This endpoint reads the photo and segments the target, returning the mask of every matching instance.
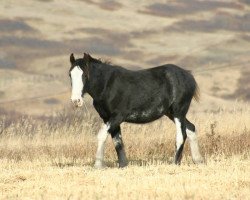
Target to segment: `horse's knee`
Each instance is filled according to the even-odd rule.
[[[114,145],[117,150],[119,150],[123,148],[123,144],[121,134],[119,133],[114,137],[112,138],[113,140]]]

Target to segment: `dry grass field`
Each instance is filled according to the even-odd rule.
[[[123,124],[122,129],[127,153],[130,164],[124,169],[117,169],[115,150],[110,138],[107,143],[105,160],[108,168],[101,170],[93,169],[96,147],[96,141],[95,134],[100,126],[100,121],[95,113],[88,114],[79,110],[60,112],[56,117],[41,120],[22,117],[14,123],[9,123],[7,118],[1,120],[1,129],[0,152],[0,199],[7,199],[248,199],[250,192],[250,111],[249,106],[241,107],[236,105],[232,110],[222,110],[215,113],[191,114],[190,118],[195,122],[199,130],[200,147],[206,160],[206,164],[200,165],[194,165],[191,160],[188,143],[186,143],[182,165],[178,166],[171,164],[174,151],[175,128],[171,122],[165,118],[147,125],[139,125]]]
[[[142,1],[122,0],[70,0],[1,0],[0,5],[0,199],[156,199],[249,199],[250,193],[250,35],[250,0],[182,0],[176,1],[168,0]],[[191,159],[188,141],[186,142],[182,164],[178,166],[172,164],[175,145],[175,126],[166,118],[144,125],[122,124],[122,131],[126,150],[130,165],[122,170],[117,168],[115,149],[110,138],[107,142],[105,153],[106,169],[98,170],[93,168],[96,149],[96,134],[102,123],[93,108],[89,95],[85,97],[87,108],[73,110],[70,104],[70,84],[68,76],[69,56],[73,51],[77,57],[88,51],[93,56],[135,70],[168,63],[173,63],[192,71],[200,87],[201,99],[199,103],[192,103],[188,117],[196,125],[201,149],[206,161],[204,165],[194,165]]]

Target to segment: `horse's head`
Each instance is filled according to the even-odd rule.
[[[70,59],[71,67],[69,71],[69,74],[71,82],[72,89],[71,98],[72,103],[77,107],[81,107],[83,104],[83,92],[84,86],[89,76],[89,72],[88,71],[89,67],[89,63],[90,59],[91,58],[89,54],[84,53],[84,57],[79,59],[75,59],[73,53],[70,55]]]

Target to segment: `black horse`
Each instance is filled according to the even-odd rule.
[[[176,164],[180,164],[182,156],[183,147],[187,136],[190,141],[191,152],[194,163],[202,163],[203,159],[199,151],[194,125],[185,118],[188,111],[192,98],[198,99],[197,84],[194,78],[190,72],[172,64],[168,64],[148,69],[136,71],[131,71],[122,67],[110,65],[92,57],[88,54],[84,53],[83,58],[75,59],[73,54],[70,55],[71,67],[69,71],[69,75],[71,79],[72,89],[72,93],[71,100],[75,106],[83,106],[83,94],[88,93],[93,99],[93,104],[96,110],[104,121],[104,125],[98,134],[98,147],[96,157],[95,167],[99,168],[103,168],[104,148],[105,142],[109,132],[113,140],[118,157],[119,167],[125,167],[128,163],[124,149],[124,145],[122,139],[120,125],[123,122],[140,123],[146,123],[151,122],[165,115],[169,117],[176,125],[177,132],[176,137],[176,151],[174,161]]]

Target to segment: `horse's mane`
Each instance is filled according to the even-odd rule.
[[[96,59],[96,58],[91,57],[91,61],[95,63],[102,64],[112,65],[111,61],[109,60],[105,60],[101,58]]]

